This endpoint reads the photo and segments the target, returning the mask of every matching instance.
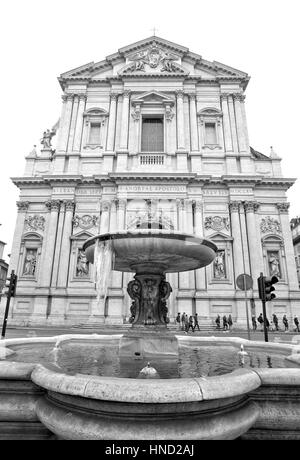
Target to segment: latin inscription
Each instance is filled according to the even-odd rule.
[[[117,189],[121,192],[186,192],[186,187],[184,186],[179,186],[165,185],[167,186],[159,185],[122,185]]]

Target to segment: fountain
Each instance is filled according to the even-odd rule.
[[[4,360],[0,364],[0,439],[66,439],[147,440],[254,439],[300,439],[300,392],[299,345],[295,344],[251,342],[240,338],[175,336],[168,331],[168,318],[167,301],[172,289],[166,278],[166,273],[197,269],[205,266],[213,261],[217,248],[212,242],[195,236],[154,230],[138,230],[138,231],[101,234],[86,241],[84,246],[88,260],[94,262],[98,273],[112,265],[114,269],[135,274],[127,289],[132,300],[130,321],[131,327],[127,334],[115,335],[69,335],[46,338],[9,339],[2,341],[1,356],[16,359],[17,348],[33,344],[35,349],[44,344],[52,349],[54,358],[50,364],[28,363]],[[179,378],[172,377],[162,378],[161,372],[150,358],[146,366],[140,365],[139,372],[132,378],[110,375],[93,375],[74,370],[67,372],[59,364],[59,354],[65,345],[79,342],[85,347],[92,343],[107,350],[118,344],[121,364],[124,357],[129,363],[140,357],[167,357],[167,362],[178,356],[178,349],[185,348],[189,351],[200,345],[199,356],[207,345],[215,347],[216,352],[225,347],[233,347],[235,357],[242,356],[242,366],[221,375],[201,375]],[[260,356],[263,352],[281,354],[288,368],[253,368],[248,366],[244,357],[251,362],[253,349]],[[98,302],[105,302],[106,283],[98,278]],[[96,365],[98,359],[91,359],[92,365]]]

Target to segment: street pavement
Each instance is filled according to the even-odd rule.
[[[108,335],[113,334],[122,334],[128,330],[128,327],[108,325],[104,325],[91,328],[86,327],[82,328],[78,327],[70,327],[66,328],[58,327],[7,327],[5,337],[7,339],[13,338],[38,337],[49,337],[67,334],[104,334]],[[190,336],[200,336],[207,337],[211,336],[223,338],[224,337],[239,337],[256,341],[265,341],[264,331],[259,330],[253,331],[252,330],[248,331],[243,329],[234,329],[231,331],[226,331],[214,329],[209,331],[201,331],[196,330],[195,332],[189,331],[187,335]],[[268,331],[268,342],[296,343],[300,343],[300,333],[293,330],[287,332],[281,331]],[[170,331],[170,332],[177,335],[186,335],[182,330],[176,330],[173,326]]]

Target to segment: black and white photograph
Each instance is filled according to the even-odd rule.
[[[105,457],[200,457],[200,441],[283,441],[300,440],[300,147],[296,141],[300,131],[299,51],[300,35],[299,23],[300,5],[297,0],[220,0],[108,1],[98,0],[12,0],[1,5],[1,45],[0,281],[0,441],[100,441],[98,453]]]

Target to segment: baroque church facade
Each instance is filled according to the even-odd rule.
[[[41,150],[32,152],[26,157],[25,175],[11,179],[21,192],[9,268],[18,274],[18,288],[10,312],[9,324],[52,325],[71,325],[85,323],[101,323],[116,324],[128,321],[131,301],[125,289],[133,274],[113,271],[105,305],[99,306],[95,290],[94,267],[87,262],[82,247],[87,238],[100,233],[152,227],[210,238],[219,247],[215,262],[205,268],[193,271],[166,275],[173,289],[168,302],[169,316],[172,323],[178,312],[198,313],[200,322],[212,323],[217,314],[231,314],[237,325],[246,326],[245,294],[236,284],[236,276],[245,273],[253,277],[253,289],[246,292],[251,301],[251,314],[259,314],[261,310],[256,281],[260,273],[277,275],[276,300],[267,306],[269,318],[274,311],[280,318],[284,313],[290,318],[300,313],[300,296],[290,229],[286,192],[295,180],[282,177],[281,160],[273,151],[269,157],[253,149],[249,143],[245,107],[245,91],[250,77],[246,73],[218,62],[210,62],[181,45],[154,36],[122,48],[98,63],[92,62],[62,74],[59,79],[62,90],[62,110],[58,128],[44,132]],[[56,145],[52,148],[52,137]]]

